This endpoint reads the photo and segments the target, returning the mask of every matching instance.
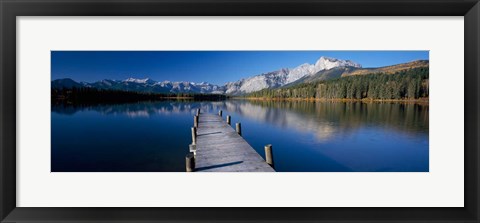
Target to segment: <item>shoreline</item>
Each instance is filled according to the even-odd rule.
[[[233,97],[228,99],[259,101],[296,101],[319,102],[353,102],[376,103],[397,103],[420,104],[424,104],[428,105],[429,103],[429,98],[411,99],[337,99],[315,98],[267,98],[261,97],[263,98],[255,97]]]
[[[429,98],[411,99],[337,99],[315,98],[276,98],[254,97],[228,97],[228,96],[224,99],[216,100],[212,100],[207,98],[203,98],[195,99],[195,97],[186,96],[174,97],[159,97],[152,99],[144,100],[122,101],[108,101],[108,100],[100,102],[98,101],[83,101],[79,103],[108,104],[135,103],[147,101],[167,101],[171,100],[173,101],[177,100],[196,101],[212,101],[235,100],[262,101],[287,102],[351,102],[374,103],[395,103],[414,104],[429,105]],[[52,98],[52,101],[58,101],[70,103],[75,103],[63,98]]]

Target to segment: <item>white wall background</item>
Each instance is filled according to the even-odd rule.
[[[17,207],[103,207],[224,206],[270,206],[353,207],[370,206],[463,207],[463,176],[464,86],[463,17],[245,17],[17,17]],[[430,173],[206,173],[50,173],[50,50],[430,50]]]

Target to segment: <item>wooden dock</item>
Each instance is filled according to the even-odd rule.
[[[194,168],[194,172],[274,172],[276,171],[245,141],[241,135],[228,124],[221,116],[221,110],[218,114],[200,114],[197,112],[198,116],[195,120],[197,126],[196,130]],[[230,116],[227,120],[230,121]]]

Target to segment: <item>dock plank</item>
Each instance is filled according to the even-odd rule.
[[[195,171],[198,172],[275,172],[275,170],[269,165],[265,161],[239,134],[218,115],[201,113],[199,117],[197,132],[196,144]]]

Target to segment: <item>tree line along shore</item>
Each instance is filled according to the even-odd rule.
[[[262,100],[295,100],[318,101],[352,101],[375,102],[403,102],[428,103],[429,91],[429,71],[428,67],[421,67],[400,71],[393,74],[378,73],[372,74],[343,77],[336,79],[306,83],[302,83],[287,87],[268,89],[258,91],[243,95],[233,96],[218,94],[176,93],[155,93],[89,88],[66,88],[58,89],[52,88],[51,93],[52,101],[59,103],[117,103],[143,101],[168,100],[174,99],[178,100],[182,99],[189,100],[225,100],[230,98],[237,99]]]
[[[293,99],[314,100],[348,100],[379,101],[428,101],[429,93],[429,71],[428,67],[423,67],[405,70],[391,74],[380,73],[364,75],[350,76],[330,80],[308,83],[304,83],[288,87],[273,89],[266,89],[245,95],[244,98],[253,99],[285,99],[289,100]]]

